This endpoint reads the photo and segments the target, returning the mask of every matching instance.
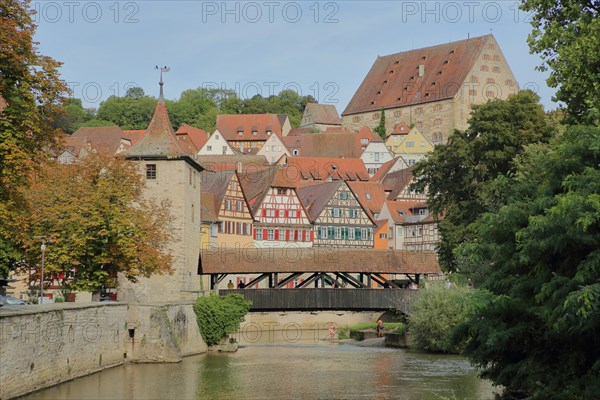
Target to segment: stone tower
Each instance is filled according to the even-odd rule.
[[[194,300],[200,288],[200,280],[198,275],[200,252],[200,234],[201,230],[200,207],[201,192],[200,187],[200,174],[202,167],[180,147],[170,122],[163,96],[163,84],[161,75],[160,94],[154,115],[146,131],[145,136],[128,151],[127,158],[138,165],[140,173],[145,177],[146,181],[144,197],[159,201],[168,200],[171,204],[171,214],[173,218],[173,235],[168,247],[173,257],[172,275],[156,275],[149,278],[142,278],[136,283],[132,283],[123,277],[119,278],[118,300],[137,303],[144,302],[162,302]]]

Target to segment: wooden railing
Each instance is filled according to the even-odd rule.
[[[418,295],[418,291],[405,289],[361,289],[339,288],[303,288],[301,289],[237,289],[219,290],[220,295],[239,293],[247,300],[253,301],[251,311],[308,310],[386,310],[395,309],[409,315],[411,301]]]

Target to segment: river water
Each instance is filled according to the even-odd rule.
[[[89,400],[106,399],[277,399],[289,398],[312,399],[396,399],[419,400],[493,400],[494,389],[489,382],[479,380],[467,360],[458,356],[424,354],[408,350],[382,347],[382,339],[370,339],[364,342],[342,343],[310,338],[293,341],[265,337],[244,343],[236,353],[212,353],[187,357],[179,364],[130,364],[113,368],[28,395],[23,399],[55,400],[60,399]]]

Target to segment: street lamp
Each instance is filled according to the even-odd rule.
[[[44,270],[45,252],[46,246],[45,244],[46,236],[36,236],[33,238],[38,239],[42,239],[42,243],[41,248],[42,254],[41,275],[41,283],[40,290],[41,294],[40,299],[40,304],[43,304],[44,300],[44,291],[43,287],[44,283]]]

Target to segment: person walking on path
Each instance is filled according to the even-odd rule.
[[[377,337],[382,337],[384,336],[383,331],[384,327],[383,322],[380,318],[377,322]]]

